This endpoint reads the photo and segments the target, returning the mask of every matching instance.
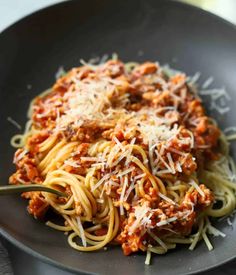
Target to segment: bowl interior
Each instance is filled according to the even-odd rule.
[[[4,31],[0,36],[0,149],[1,153],[0,164],[0,184],[6,184],[9,176],[14,170],[12,159],[14,151],[10,146],[10,138],[19,131],[6,118],[11,117],[23,126],[26,121],[26,111],[32,98],[52,85],[55,80],[55,74],[59,67],[63,66],[66,70],[78,65],[81,58],[85,60],[106,54],[110,55],[115,52],[123,61],[134,61],[157,60],[162,64],[166,63],[191,75],[197,72],[201,72],[200,83],[212,75],[214,79],[213,87],[226,88],[230,96],[228,103],[231,108],[229,113],[222,115],[216,112],[211,112],[222,128],[235,125],[236,107],[236,79],[235,75],[236,67],[236,29],[228,23],[212,15],[190,6],[170,1],[156,0],[137,1],[133,0],[126,1],[104,0],[82,0],[78,1],[69,1],[40,11],[25,18]],[[0,219],[1,233],[30,253],[69,269],[104,274],[153,274],[157,272],[161,274],[183,274],[200,271],[217,265],[234,257],[236,253],[236,230],[228,226],[226,222],[219,223],[218,227],[228,235],[224,238],[213,238],[214,250],[209,253],[203,242],[199,245],[192,253],[185,247],[180,247],[166,255],[153,257],[151,266],[144,266],[145,255],[139,254],[128,257],[124,257],[120,248],[110,246],[107,251],[102,250],[94,253],[81,253],[70,248],[64,235],[47,227],[41,222],[35,220],[26,213],[26,203],[18,196],[0,198]],[[205,105],[209,110],[210,104],[209,99],[205,98]],[[236,150],[235,144],[231,149],[235,157]],[[236,221],[233,222],[236,229]]]

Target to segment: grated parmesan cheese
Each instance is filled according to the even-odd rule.
[[[192,179],[189,181],[189,184],[195,188],[202,197],[205,197],[205,194],[196,182]]]
[[[226,134],[228,134],[230,132],[236,132],[236,127],[235,126],[231,126],[226,128],[225,128],[223,132]]]
[[[187,78],[187,81],[192,84],[196,84],[199,79],[201,75],[201,73],[200,72],[196,72],[193,76]]]
[[[11,117],[7,117],[7,120],[14,126],[18,129],[21,130],[22,129],[21,125],[12,118]]]
[[[170,203],[174,205],[177,205],[173,200],[163,194],[159,192],[158,191],[158,195],[164,200],[165,200]]]
[[[92,191],[96,190],[102,183],[110,178],[111,174],[112,173],[109,173],[104,176],[93,186]]]
[[[117,174],[117,177],[121,177],[127,174],[128,174],[134,170],[135,170],[135,167],[130,167],[132,168],[129,168]]]
[[[165,220],[159,221],[161,222],[156,223],[156,226],[161,227],[159,226],[167,225],[172,222],[177,220],[177,217],[172,217],[170,218],[169,218]]]
[[[210,110],[214,110],[221,114],[222,115],[228,112],[229,112],[230,108],[227,104],[227,101],[230,101],[231,99],[225,88],[220,88],[222,89],[218,89],[200,90],[199,93],[200,95],[205,96],[209,96],[210,98]]]
[[[229,226],[233,226],[233,224],[229,216],[227,219],[227,222]]]
[[[173,174],[175,174],[176,173],[174,163],[171,155],[168,151],[167,156],[169,163],[170,166]]]
[[[125,150],[124,146],[122,144],[117,138],[118,137],[114,137],[113,139],[121,150],[122,151],[124,152]]]
[[[64,66],[60,66],[55,74],[55,79],[58,79],[66,74],[66,72],[63,67]]]
[[[168,171],[168,173],[175,174],[175,170],[172,170],[172,168],[170,166],[163,158],[156,149],[155,152],[158,157],[158,159],[162,160],[161,161],[167,169]],[[161,170],[160,172],[162,172]]]
[[[134,183],[135,182],[132,182],[127,191],[124,198],[124,201],[127,201],[128,198],[133,189],[135,188]]]
[[[77,217],[76,219],[77,221],[78,227],[80,234],[80,238],[81,236],[82,243],[84,247],[87,247],[87,244],[84,230],[81,222],[80,217]]]
[[[68,165],[75,168],[82,167],[78,164],[76,163],[78,162],[71,160],[65,160],[64,163],[66,165]]]
[[[213,235],[214,236],[220,236],[224,238],[225,236],[226,238],[226,234],[217,229],[208,222],[207,227],[207,229],[208,233]]]
[[[147,251],[145,262],[145,265],[150,265],[151,257],[151,252],[148,248]]]
[[[212,76],[207,79],[205,81],[202,85],[202,89],[206,89],[211,85],[214,80],[214,79]]]
[[[159,244],[160,244],[160,245],[166,252],[168,249],[166,245],[162,240],[149,230],[147,230],[148,234]]]
[[[121,193],[120,198],[120,215],[123,216],[124,214],[124,210],[123,205],[125,192],[128,184],[128,179],[129,178],[125,177],[124,182],[123,184]]]
[[[142,225],[145,226],[145,224],[149,222],[150,221],[150,217],[148,220],[145,220],[145,223],[142,221],[147,215],[151,210],[151,208],[149,208],[145,203],[141,206],[136,206],[135,208],[135,212],[134,212],[136,220],[134,222],[130,228],[129,226],[129,232],[132,233],[138,228]]]
[[[137,181],[138,179],[145,178],[146,177],[146,173],[143,173],[134,177],[134,181]]]
[[[14,157],[13,163],[15,164],[19,162],[28,152],[27,150],[23,150],[19,155]]]

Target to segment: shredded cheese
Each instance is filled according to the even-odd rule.
[[[159,221],[161,222],[156,223],[156,226],[161,227],[159,226],[167,225],[172,222],[177,220],[177,217],[172,217],[170,218],[169,218],[165,220]]]
[[[134,177],[134,181],[137,181],[138,179],[145,178],[146,177],[146,173],[143,173]]]
[[[175,171],[175,166],[171,155],[168,151],[167,156],[169,163],[170,166],[173,174],[177,171]]]
[[[207,229],[208,233],[213,235],[214,236],[220,236],[224,238],[225,236],[226,238],[226,234],[217,229],[213,226],[210,224],[210,221],[207,225]]]
[[[28,152],[27,150],[23,150],[19,155],[14,157],[13,163],[15,164],[19,162]]]
[[[123,205],[125,192],[128,184],[128,179],[129,178],[125,177],[121,193],[120,198],[120,213],[123,217],[124,213],[124,209]]]
[[[150,265],[151,257],[151,252],[148,248],[147,251],[145,262],[145,265]]]
[[[131,172],[135,170],[135,167],[130,167],[132,168],[129,168],[117,174],[117,177],[121,177],[125,175],[130,173]]]
[[[158,191],[158,195],[164,200],[174,205],[176,205],[176,203],[171,199],[163,194],[159,192]]]
[[[132,182],[127,191],[124,198],[124,201],[127,201],[128,198],[133,189],[135,188],[134,183],[135,182]]]
[[[63,67],[64,66],[60,66],[55,74],[55,79],[58,79],[66,74],[66,72]]]
[[[66,165],[68,165],[75,168],[82,167],[78,164],[76,163],[78,162],[71,160],[65,160],[64,163]]]
[[[189,181],[189,184],[195,188],[202,197],[205,197],[205,194],[196,182],[192,179]]]
[[[7,117],[7,120],[18,129],[21,130],[22,129],[21,125],[12,118],[11,117]]]
[[[104,175],[95,185],[94,187],[93,185],[92,191],[96,190],[102,183],[110,178],[111,174],[111,173]]]
[[[80,238],[81,236],[82,243],[84,247],[87,247],[87,244],[84,230],[81,222],[80,217],[77,217],[76,219],[77,221],[78,227],[80,234]]]
[[[202,85],[202,89],[206,89],[211,85],[214,80],[214,79],[212,76],[207,79],[205,81]]]
[[[134,212],[136,220],[134,222],[130,228],[129,226],[129,232],[132,233],[143,224],[145,227],[145,225],[142,221],[146,216],[148,212],[152,211],[151,210],[145,203],[141,206],[136,206],[135,208],[135,212]],[[147,222],[146,220],[146,223],[150,221],[150,217]]]
[[[147,230],[148,234],[159,244],[160,244],[162,248],[166,251],[168,250],[168,249],[166,245],[162,240],[149,230]]]

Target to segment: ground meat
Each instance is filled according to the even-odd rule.
[[[22,157],[23,158],[18,159],[15,163],[17,167],[17,172],[10,177],[9,182],[12,184],[17,184],[21,183],[20,181],[31,183],[40,183],[42,180],[40,176],[40,173],[37,167],[37,162],[35,158],[34,159],[34,155],[29,152]],[[19,149],[21,150],[16,152],[15,158],[16,160],[18,155],[19,157],[19,152],[22,152],[22,149]]]
[[[144,250],[144,247],[142,243],[142,237],[140,233],[140,231],[138,231],[132,234],[129,234],[129,228],[133,222],[134,220],[134,218],[132,214],[131,214],[129,218],[124,220],[121,226],[122,226],[123,229],[121,233],[117,236],[116,241],[121,244],[122,244],[122,248],[124,253],[124,255],[129,255],[134,252],[137,252],[139,249]]]
[[[171,229],[174,233],[174,236],[178,235],[185,236],[190,234],[192,230],[198,211],[202,210],[212,204],[214,200],[213,194],[205,185],[201,184],[200,187],[205,196],[200,195],[196,189],[190,192],[187,192],[182,202],[179,206],[171,204],[171,203],[164,200],[159,201],[159,202],[153,209],[153,213],[150,221],[151,221],[153,227],[152,231],[156,236],[161,237],[166,235],[170,235]],[[133,209],[130,209],[128,218],[124,220],[121,226],[121,231],[116,239],[122,246],[123,251],[125,255],[128,255],[139,250],[144,250],[145,248],[142,240],[148,241],[149,239],[143,234],[142,229],[145,233],[145,228],[139,225],[134,232],[130,231],[131,228],[136,220]],[[164,217],[164,220],[175,217],[179,217],[176,220],[166,225],[160,226],[161,227],[155,225],[162,220],[160,217]],[[149,201],[148,206],[153,206]],[[152,244],[153,240],[149,243]]]
[[[33,215],[36,218],[41,219],[44,215],[48,209],[49,205],[48,204],[45,200],[40,194],[41,193],[36,192],[32,192],[32,194],[29,201],[28,209],[29,213]]]

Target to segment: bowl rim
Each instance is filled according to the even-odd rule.
[[[18,248],[27,254],[36,258],[46,263],[65,271],[72,272],[78,274],[92,275],[97,273],[90,272],[60,263],[60,262],[53,259],[38,252],[32,248],[20,241],[19,241],[4,229],[0,225],[0,235]],[[212,18],[212,19],[222,23],[227,26],[234,29],[236,32],[236,24],[233,23],[217,15],[210,11],[208,11],[196,6],[193,4],[175,0],[167,0],[174,5],[191,9],[196,11],[204,15]],[[30,13],[22,17],[18,20],[14,22],[0,32],[0,37],[8,32],[17,25],[22,22],[33,16],[38,15],[43,12],[47,10],[52,9],[58,6],[63,6],[70,5],[70,2],[76,2],[76,0],[68,0],[70,1],[65,1],[48,5]],[[211,264],[207,267],[202,267],[197,270],[193,271],[189,271],[181,274],[184,275],[189,275],[198,274],[202,272],[209,271],[223,265],[228,263],[236,259],[236,255],[231,257],[220,261],[216,264]]]

